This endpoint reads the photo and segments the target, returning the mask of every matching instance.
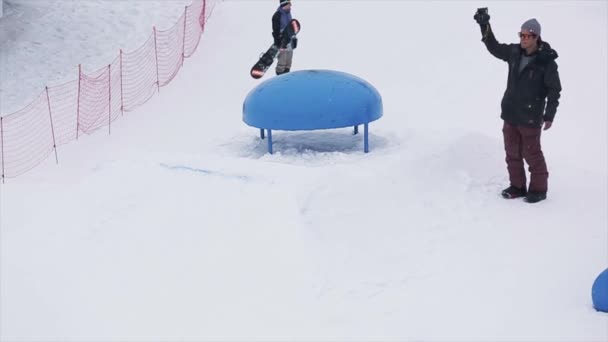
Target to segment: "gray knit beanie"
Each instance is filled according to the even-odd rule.
[[[528,20],[522,24],[521,29],[523,31],[528,31],[539,36],[541,35],[541,27],[538,21],[534,18]]]

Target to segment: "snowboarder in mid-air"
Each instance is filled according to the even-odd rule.
[[[279,47],[278,61],[276,68],[276,74],[278,75],[289,72],[291,68],[293,56],[293,50],[297,45],[297,38],[285,39],[286,44],[281,44],[286,37],[282,37],[290,30],[286,30],[292,20],[291,9],[292,5],[290,0],[280,0],[280,4],[279,7],[272,18],[273,37],[275,46]]]
[[[289,72],[291,68],[293,55],[293,51],[297,46],[297,40],[296,36],[300,29],[300,22],[292,18],[291,13],[291,7],[292,5],[290,0],[280,0],[279,7],[272,17],[272,29],[273,43],[267,51],[261,55],[258,61],[251,69],[251,76],[256,79],[261,78],[273,63],[278,53],[278,60],[276,68],[276,74],[279,75]]]

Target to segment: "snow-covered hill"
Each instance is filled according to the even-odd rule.
[[[0,339],[9,340],[329,340],[606,341],[608,316],[593,311],[590,294],[593,280],[608,264],[607,44],[608,8],[607,2],[527,1],[508,2],[294,1],[293,15],[303,23],[293,69],[334,69],[355,74],[375,85],[384,98],[384,117],[371,125],[371,154],[362,153],[362,139],[349,129],[303,132],[275,132],[275,155],[268,155],[257,131],[240,121],[243,97],[260,82],[248,78],[249,67],[271,41],[270,23],[277,1],[224,1],[217,6],[196,54],[188,60],[176,79],[139,110],[127,114],[113,125],[111,137],[101,132],[61,147],[59,166],[51,159],[24,176],[10,180],[0,188]],[[535,16],[543,26],[543,36],[560,54],[558,61],[564,91],[553,129],[543,133],[543,145],[550,171],[549,199],[535,205],[500,198],[499,191],[508,184],[502,141],[499,107],[507,76],[507,66],[487,53],[472,17],[477,7],[489,6],[494,31],[501,42],[516,42],[520,23]],[[123,3],[73,2],[74,12],[86,7],[95,15],[117,6],[111,18],[91,15],[90,26],[65,37],[76,40],[65,54],[93,54],[80,48],[81,38],[111,22],[125,22],[124,28],[149,29],[133,22]],[[68,24],[33,16],[24,23],[51,31]],[[109,44],[125,36],[116,31],[98,42],[100,51],[117,49]],[[166,1],[162,13],[175,19],[184,3]]]

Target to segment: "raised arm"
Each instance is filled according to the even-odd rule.
[[[474,20],[480,25],[482,36],[482,42],[484,42],[489,52],[494,56],[504,61],[508,61],[511,51],[511,46],[507,44],[502,44],[497,41],[493,33],[489,22],[490,16],[488,13],[487,8],[479,8],[474,16]]]
[[[496,39],[489,23],[485,25],[480,25],[482,32],[482,40],[485,44],[489,52],[495,57],[500,59],[504,61],[508,61],[512,51],[511,45],[499,43]]]

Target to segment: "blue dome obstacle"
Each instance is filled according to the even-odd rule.
[[[593,285],[592,290],[592,298],[594,307],[596,310],[608,313],[608,269],[606,269],[598,276]]]
[[[358,134],[358,126],[364,124],[364,150],[366,154],[369,150],[368,135],[369,123],[378,119],[383,116],[383,109],[381,96],[373,86],[361,78],[342,72],[326,70],[302,70],[281,75],[261,83],[248,94],[243,105],[243,121],[248,125],[260,129],[260,136],[264,140],[264,129],[268,134],[268,150],[272,155],[272,130],[285,130],[289,131],[327,129],[349,127],[354,127],[354,134]]]

